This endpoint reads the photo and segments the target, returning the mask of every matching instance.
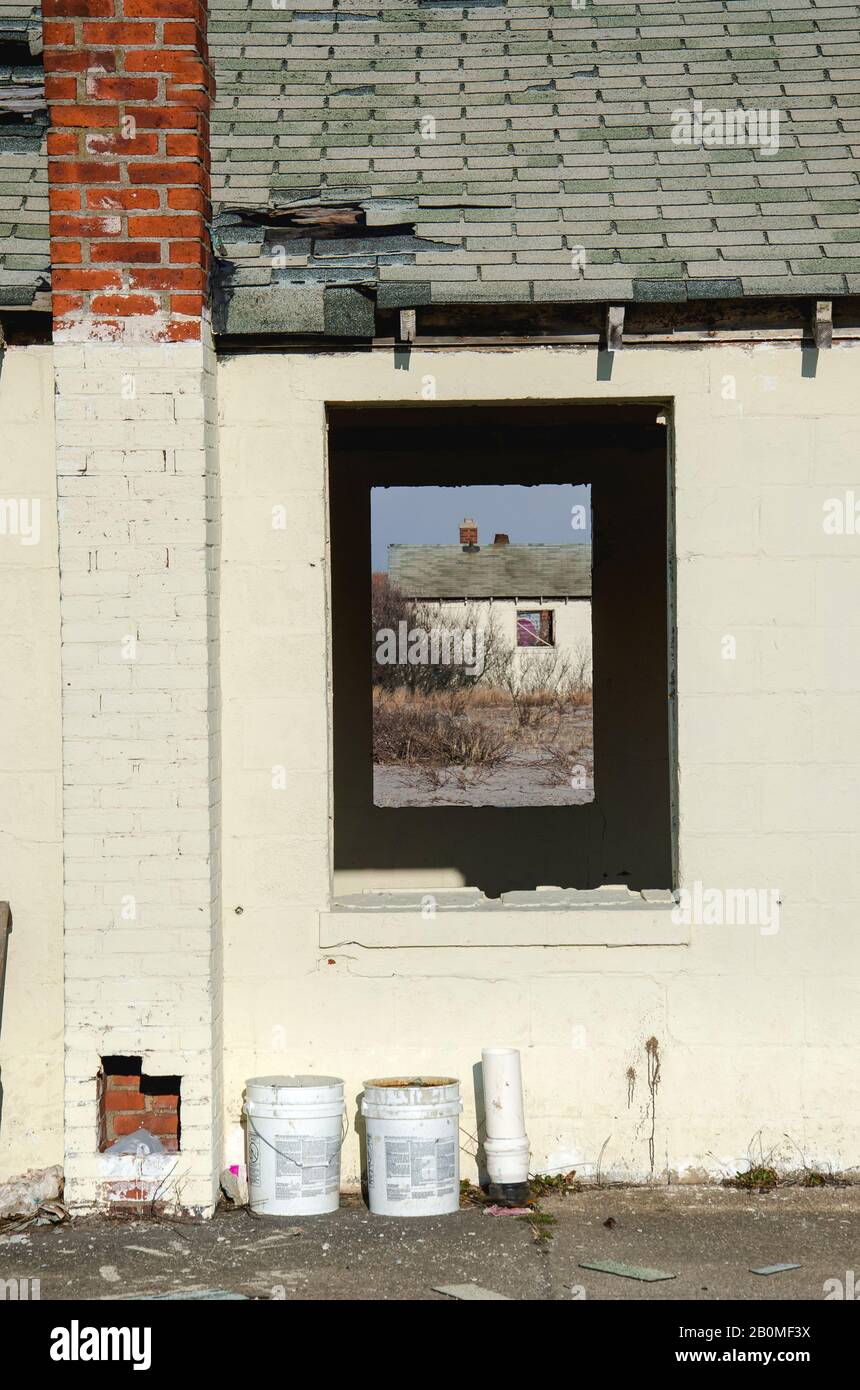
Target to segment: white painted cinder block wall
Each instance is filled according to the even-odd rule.
[[[624,1177],[718,1175],[742,1163],[756,1134],[779,1161],[846,1168],[857,1163],[860,823],[856,729],[860,712],[860,535],[824,532],[825,503],[859,494],[858,350],[842,346],[819,355],[816,378],[806,377],[798,349],[622,351],[609,382],[596,382],[594,353],[572,350],[412,355],[408,374],[383,355],[239,357],[219,363],[218,465],[223,489],[222,603],[224,1036],[225,1155],[239,1157],[241,1091],[247,1076],[273,1070],[335,1071],[346,1078],[351,1111],[364,1078],[387,1071],[449,1071],[461,1076],[473,1133],[471,1073],[483,1044],[504,1041],[522,1047],[534,1168],[574,1167]],[[320,947],[320,916],[329,906],[330,865],[325,400],[420,401],[423,377],[435,376],[438,400],[673,399],[678,558],[680,883],[780,889],[781,929],[773,935],[745,926],[691,926],[687,945],[631,945],[537,947],[528,913],[506,913],[504,947]],[[154,779],[128,825],[112,797],[108,749],[92,747],[93,782],[67,801],[67,866],[101,865],[82,880],[92,898],[68,905],[68,1174],[83,1202],[96,1194],[102,1170],[95,1154],[95,1060],[100,1052],[141,1050],[150,1069],[184,1074],[186,1200],[205,1207],[220,1162],[221,1028],[218,923],[218,704],[213,684],[217,583],[164,499],[165,469],[147,453],[162,448],[194,477],[191,526],[205,522],[207,566],[217,553],[212,373],[202,354],[156,378],[139,362],[138,406],[121,407],[121,382],[94,345],[56,365],[68,404],[57,452],[85,447],[91,484],[64,473],[88,531],[131,520],[119,573],[141,579],[121,595],[154,593],[144,564],[147,526],[166,526],[188,565],[186,599],[174,565],[161,576],[181,586],[139,611],[146,642],[174,644],[160,674],[143,661],[135,691],[166,694],[175,729],[140,725],[151,760],[164,740],[190,739],[181,780]],[[7,654],[0,696],[0,891],[16,913],[0,1039],[0,1179],[62,1155],[62,896],[59,587],[56,557],[52,349],[6,349],[0,373],[0,498],[40,496],[42,541],[30,548],[0,537],[0,620]],[[106,868],[126,858],[120,881],[153,856],[145,878],[166,893],[133,931],[119,921]],[[80,635],[92,657],[74,668],[69,741],[93,678],[119,666],[98,656],[117,642],[108,607],[98,629]],[[657,1038],[662,1071],[652,1104],[645,1043]],[[66,622],[76,623],[73,588],[92,570],[66,568]],[[343,1175],[358,1176],[358,1144],[351,1128]],[[603,939],[606,916],[588,911],[586,938]],[[84,841],[104,835],[114,844],[83,856]],[[273,766],[286,768],[286,789],[272,787]],[[722,658],[724,637],[736,638],[736,660]],[[272,528],[273,507],[285,507],[286,529]]]
[[[860,807],[857,729],[860,712],[860,536],[826,534],[822,524],[827,499],[860,491],[860,354],[851,346],[820,353],[814,379],[799,348],[622,351],[615,356],[611,381],[597,381],[594,352],[573,349],[411,355],[407,373],[385,355],[244,355],[219,362],[220,462],[223,496],[222,638],[225,1011],[224,1098],[228,1158],[240,1158],[240,1100],[245,1077],[271,1071],[332,1071],[346,1078],[351,1127],[343,1164],[346,1181],[359,1176],[354,1100],[365,1078],[382,1073],[432,1071],[460,1076],[466,1101],[464,1130],[474,1134],[472,1071],[482,1045],[504,1043],[522,1048],[533,1167],[634,1178],[720,1176],[762,1149],[788,1168],[806,1162],[840,1170],[859,1161],[860,1119],[852,1100],[858,1071]],[[329,906],[331,856],[325,401],[420,402],[427,376],[435,379],[437,401],[648,399],[673,402],[675,436],[681,885],[780,890],[780,931],[765,935],[757,927],[692,925],[687,945],[603,945],[538,947],[528,912],[506,915],[508,937],[522,944],[491,947],[400,946],[320,948],[320,913]],[[658,1085],[650,1085],[646,1042],[655,1037],[661,1063]],[[588,913],[590,936],[601,940],[607,918]],[[726,636],[736,639],[735,660],[724,659]],[[360,940],[361,924],[352,922],[346,940]]]
[[[181,1154],[166,1156],[147,1190],[147,1197],[208,1213],[216,1201],[220,1126],[221,1011],[219,918],[218,535],[214,353],[210,341],[163,345],[147,341],[74,341],[54,345],[63,697],[65,909],[65,1199],[76,1209],[123,1197],[143,1184],[121,1181],[114,1164],[95,1149],[97,1076],[102,1056],[140,1057],[145,1074],[181,1076]]]
[[[0,1181],[29,1169],[62,1162],[63,1030],[60,668],[56,485],[54,457],[53,370],[51,347],[6,347],[0,362],[0,502],[4,503],[0,547],[0,898],[10,902],[14,923],[9,942],[5,997],[0,1018],[0,1083],[3,1092],[0,1119]],[[38,504],[38,527],[24,535],[15,530],[8,504],[27,503],[27,521],[35,520],[34,504]]]

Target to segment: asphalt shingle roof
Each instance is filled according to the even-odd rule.
[[[466,551],[460,546],[391,544],[388,548],[389,580],[408,598],[460,598],[521,597],[530,599],[563,597],[586,598],[591,596],[591,545],[587,543],[569,544],[535,544],[485,545],[474,551]]]
[[[0,307],[46,307],[49,273],[47,160],[46,149],[47,113],[44,102],[44,81],[41,60],[41,22],[38,7],[0,1]]]
[[[374,300],[381,306],[550,303],[860,294],[860,4],[853,0],[585,0],[480,0],[469,5],[450,0],[307,0],[303,7],[276,8],[273,0],[210,0],[210,42],[218,89],[212,127],[216,250],[221,258],[222,328],[372,333]],[[39,8],[26,0],[0,0],[0,45],[18,50],[14,65],[0,63],[0,305],[43,305],[48,266],[45,115],[21,109],[21,87],[39,87]],[[672,140],[672,113],[698,100],[708,110],[778,111],[780,148],[769,154],[752,144],[678,144]]]
[[[686,298],[860,293],[860,113],[860,4],[839,0],[645,0],[636,3],[547,3],[543,0],[483,0],[476,4],[350,0],[307,0],[302,8],[273,9],[269,0],[212,0],[209,36],[219,88],[213,126],[215,194],[226,281],[254,315],[264,301],[275,320],[291,306],[260,298],[262,286],[303,287],[319,321],[321,286],[362,289],[384,306],[481,302],[681,300]],[[708,109],[779,112],[779,148],[770,154],[752,145],[680,145],[672,140],[673,112],[699,100]],[[340,237],[305,222],[319,204],[343,209],[354,225]],[[244,312],[237,302],[231,312],[239,328]]]

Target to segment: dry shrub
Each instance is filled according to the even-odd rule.
[[[574,768],[583,765],[578,746],[568,750],[558,746],[545,748],[546,757],[543,764],[546,784],[550,786],[570,786]]]
[[[373,763],[437,767],[459,766],[491,770],[506,760],[510,753],[508,735],[474,720],[462,718],[462,712],[445,707],[442,701],[429,698],[417,699],[410,691],[405,699],[396,692],[389,696],[378,691],[375,695],[373,713]]]
[[[469,704],[472,709],[503,709],[510,712],[513,708],[510,694],[507,690],[491,684],[477,683],[469,693]]]

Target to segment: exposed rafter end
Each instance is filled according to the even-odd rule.
[[[416,328],[417,314],[415,309],[401,309],[399,313],[399,340],[404,343],[411,343],[415,342],[417,327]]]
[[[623,346],[623,339],[625,310],[624,306],[614,305],[608,305],[606,313],[606,349],[611,352],[620,350]]]
[[[814,343],[817,349],[828,349],[832,347],[833,331],[832,300],[817,300],[814,307],[813,330]]]

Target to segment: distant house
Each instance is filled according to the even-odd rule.
[[[462,608],[468,608],[470,622],[492,628],[505,644],[516,648],[518,661],[528,660],[535,649],[553,650],[590,677],[591,663],[591,544],[586,542],[563,544],[525,543],[512,545],[507,534],[496,534],[491,544],[479,544],[477,523],[467,517],[459,528],[459,545],[391,544],[388,548],[389,583],[407,598],[440,606],[440,621],[462,622]]]

